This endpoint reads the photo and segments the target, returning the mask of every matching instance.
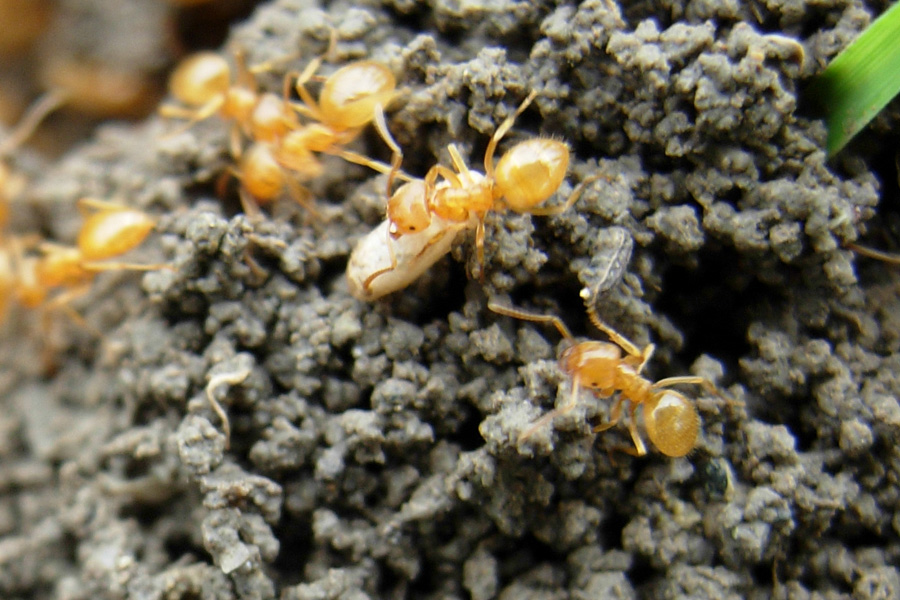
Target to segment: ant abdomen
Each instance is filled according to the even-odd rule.
[[[672,390],[664,390],[653,393],[649,399],[644,402],[643,413],[645,429],[650,440],[662,454],[672,457],[678,457],[685,456],[695,447],[700,427],[700,418],[694,405],[681,394]]]
[[[502,195],[502,203],[511,210],[517,212],[528,212],[552,196],[560,186],[566,174],[569,162],[569,151],[567,145],[561,141],[544,138],[535,138],[517,144],[503,155],[497,163],[495,175],[496,186]]]

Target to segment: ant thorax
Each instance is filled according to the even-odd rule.
[[[559,360],[559,366],[562,371],[579,380],[580,385],[593,389],[609,389],[615,385],[616,368],[621,362],[622,351],[618,346],[607,342],[593,341],[585,341],[570,346],[563,351]]]
[[[473,214],[482,215],[491,209],[494,203],[493,190],[493,182],[487,179],[482,173],[468,169],[457,174],[458,181],[447,180],[440,183],[436,186],[433,193],[427,198],[429,208],[432,212],[440,217],[454,221],[465,221]]]

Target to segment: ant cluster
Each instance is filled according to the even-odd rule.
[[[345,66],[325,80],[318,104],[304,87],[322,63],[317,58],[297,77],[294,87],[302,103],[289,102],[290,76],[286,77],[282,97],[257,91],[252,70],[245,65],[242,54],[236,53],[237,75],[233,83],[227,62],[217,55],[202,54],[189,59],[174,73],[171,84],[173,95],[188,108],[170,106],[161,108],[162,114],[190,119],[188,125],[218,113],[232,122],[231,150],[238,162],[236,173],[242,184],[241,192],[246,211],[271,201],[287,189],[295,200],[310,207],[302,184],[322,172],[316,153],[334,154],[387,174],[385,220],[357,243],[349,259],[346,276],[352,296],[368,302],[405,288],[448,252],[461,231],[474,230],[477,261],[483,276],[486,215],[506,211],[552,216],[570,208],[596,176],[584,179],[561,205],[542,206],[558,190],[568,170],[569,150],[565,142],[539,137],[517,143],[495,162],[497,146],[538,94],[532,92],[492,135],[485,152],[483,173],[469,168],[455,144],[448,146],[452,167],[436,164],[421,178],[410,178],[400,171],[404,154],[389,132],[382,112],[395,96],[395,81],[388,68],[366,60]],[[698,377],[672,377],[653,383],[641,374],[654,349],[652,345],[641,350],[589,311],[591,320],[612,342],[577,342],[561,320],[491,303],[488,308],[500,314],[530,321],[553,323],[570,344],[559,360],[561,369],[573,379],[570,402],[538,419],[520,438],[524,441],[557,416],[575,408],[580,390],[586,387],[603,398],[618,393],[609,422],[594,429],[602,432],[620,421],[624,403],[629,402],[629,428],[637,456],[646,454],[646,448],[637,431],[636,410],[643,405],[644,426],[651,441],[665,456],[684,456],[695,446],[701,423],[695,407],[685,396],[669,387],[682,384],[700,384],[713,393],[720,393],[708,380]],[[343,149],[371,120],[393,154],[390,167]],[[209,393],[211,403],[227,427],[227,417]],[[242,135],[252,142],[246,151],[240,147]],[[394,191],[396,178],[407,180]],[[301,125],[298,114],[311,121]]]
[[[352,296],[369,302],[406,287],[450,250],[460,233],[472,231],[480,276],[484,276],[485,221],[489,214],[509,211],[543,216],[562,213],[574,205],[595,176],[584,178],[561,204],[545,206],[565,179],[569,163],[569,147],[562,141],[539,136],[516,143],[495,161],[499,144],[538,95],[532,91],[493,133],[484,152],[482,172],[469,167],[455,143],[447,146],[452,165],[435,164],[419,179],[402,172],[403,152],[388,130],[383,110],[398,96],[395,77],[386,66],[367,60],[350,63],[324,78],[318,100],[307,90],[325,57],[314,58],[302,71],[286,74],[280,94],[260,91],[255,75],[273,68],[271,63],[249,67],[241,50],[234,53],[234,68],[220,55],[203,51],[186,59],[172,74],[169,87],[178,104],[162,105],[159,110],[163,116],[187,120],[174,134],[216,114],[230,123],[230,151],[237,164],[228,171],[240,181],[240,197],[246,213],[253,214],[285,193],[315,215],[307,184],[323,172],[322,155],[336,156],[386,174],[386,220],[359,240],[350,257],[345,275]],[[80,323],[84,322],[69,304],[87,292],[98,274],[105,271],[161,269],[167,265],[126,263],[119,258],[140,245],[155,227],[155,220],[142,211],[114,202],[84,198],[76,204],[84,219],[74,245],[62,245],[37,236],[5,233],[11,200],[22,188],[24,182],[0,161],[0,318],[5,315],[11,303],[45,312],[64,311]],[[719,395],[717,388],[701,377],[671,377],[653,383],[641,374],[655,347],[640,349],[589,311],[590,319],[611,341],[577,342],[560,319],[490,303],[487,308],[501,315],[555,326],[569,344],[560,357],[560,369],[573,380],[569,402],[539,418],[519,438],[524,441],[559,415],[572,411],[583,387],[602,397],[617,395],[608,423],[593,429],[600,432],[618,423],[628,402],[630,432],[636,456],[648,451],[637,430],[636,409],[643,407],[643,423],[651,443],[667,456],[684,456],[695,446],[701,424],[695,407],[671,386],[696,383]],[[66,100],[52,94],[37,104],[0,147],[0,159],[22,143],[48,113]],[[390,166],[345,149],[371,121],[393,154]],[[229,422],[214,393],[217,386],[242,382],[249,370],[212,377],[207,387],[208,402],[222,420],[226,438],[230,433]],[[300,101],[290,98],[292,89]]]
[[[248,68],[242,52],[234,52],[235,72],[222,56],[204,52],[188,58],[174,72],[169,87],[180,104],[161,106],[161,115],[188,120],[181,130],[216,114],[231,122],[230,151],[237,164],[231,171],[241,182],[240,195],[245,211],[252,214],[285,193],[315,214],[305,185],[323,171],[318,154],[335,155],[387,175],[385,220],[357,242],[348,262],[346,277],[350,293],[359,300],[372,301],[406,287],[448,252],[461,232],[474,230],[476,257],[483,278],[486,215],[508,211],[549,216],[567,211],[599,175],[585,178],[560,205],[544,206],[564,181],[569,163],[569,148],[561,141],[540,136],[517,143],[494,162],[499,143],[538,95],[533,91],[497,129],[485,149],[482,172],[470,168],[455,144],[448,145],[452,166],[433,165],[422,178],[411,178],[401,171],[403,152],[388,130],[383,111],[397,95],[395,78],[387,67],[371,61],[359,61],[344,66],[325,79],[317,102],[305,87],[323,63],[321,57],[312,60],[302,72],[286,74],[281,95],[259,91],[254,74],[270,69],[270,63]],[[608,423],[593,428],[600,432],[617,424],[628,402],[629,430],[638,457],[648,452],[637,430],[637,408],[643,406],[643,422],[649,439],[660,452],[671,457],[684,456],[695,447],[701,423],[694,404],[671,386],[695,383],[720,396],[714,384],[701,377],[672,377],[653,382],[641,375],[655,348],[651,344],[642,350],[600,320],[593,310],[589,310],[590,319],[611,341],[577,342],[560,319],[490,303],[487,307],[501,315],[555,325],[569,345],[560,358],[560,369],[573,380],[569,402],[536,420],[519,438],[522,442],[559,415],[572,411],[583,387],[604,398],[617,394]],[[390,166],[344,149],[371,121],[393,154]],[[227,416],[212,393],[218,385],[242,381],[247,371],[212,378],[207,388],[208,401],[222,421],[226,436],[231,432]],[[289,99],[293,87],[301,102]],[[394,190],[397,178],[405,182]]]
[[[338,69],[324,81],[318,103],[305,87],[322,65],[323,57],[313,59],[301,73],[289,73],[285,76],[282,95],[259,91],[255,74],[272,69],[272,62],[248,68],[242,50],[234,53],[236,67],[234,74],[226,58],[211,52],[200,52],[186,59],[177,67],[170,80],[170,90],[181,105],[163,105],[159,111],[163,116],[187,119],[186,127],[217,114],[232,123],[230,151],[237,164],[231,172],[241,182],[240,195],[244,211],[249,214],[258,214],[260,205],[268,205],[287,191],[291,198],[315,214],[309,193],[303,185],[322,173],[323,167],[316,154],[332,154],[360,164],[383,170],[377,162],[344,149],[395,97],[396,80],[388,68],[374,61],[357,61]],[[296,92],[301,102],[290,101],[291,86]],[[242,143],[245,137],[249,144],[245,149]]]
[[[135,264],[115,260],[140,245],[155,226],[155,221],[142,211],[114,202],[85,198],[80,199],[76,205],[84,217],[75,245],[65,245],[45,240],[36,234],[14,234],[6,231],[13,202],[24,186],[23,178],[11,170],[4,162],[0,162],[0,321],[4,320],[11,304],[15,303],[27,309],[43,310],[45,328],[48,324],[47,317],[55,311],[63,310],[76,322],[83,323],[81,317],[69,306],[72,301],[88,292],[93,281],[100,272],[118,270],[154,270],[165,266],[156,264]],[[36,103],[2,144],[0,155],[4,158],[28,138],[44,117],[66,101],[64,96],[48,94]]]

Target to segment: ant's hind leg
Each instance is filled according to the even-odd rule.
[[[558,206],[529,208],[527,212],[532,215],[537,216],[553,216],[565,212],[575,204],[581,196],[588,185],[601,178],[609,179],[606,175],[600,174],[594,174],[583,179],[574,189],[564,203]]]
[[[633,455],[639,457],[646,455],[647,451],[644,443],[640,437],[637,427],[636,411],[639,404],[633,403],[631,406],[629,413],[629,423],[628,428],[635,447],[634,452],[629,448],[622,448],[625,452]]]
[[[187,119],[186,123],[164,134],[161,139],[169,139],[182,134],[189,130],[196,124],[216,114],[223,107],[225,100],[225,96],[221,95],[214,98],[202,106],[196,109],[185,108],[177,105],[162,105],[158,108],[158,112],[162,117],[172,119]]]
[[[710,394],[718,397],[724,400],[727,404],[735,406],[743,406],[744,402],[732,398],[707,378],[698,376],[677,376],[667,378],[660,380],[653,384],[652,389],[668,388],[677,385],[699,385]]]
[[[571,343],[574,343],[574,338],[569,330],[559,317],[552,315],[546,315],[533,313],[517,308],[500,305],[492,300],[488,302],[487,307],[491,311],[501,315],[516,318],[522,320],[540,323],[548,323],[554,325],[563,337]]]

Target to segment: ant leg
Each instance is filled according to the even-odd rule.
[[[258,84],[253,74],[247,65],[246,56],[246,52],[242,46],[234,46],[233,55],[236,67],[236,82],[238,85],[254,91],[258,90]]]
[[[637,429],[637,422],[636,413],[638,405],[637,403],[632,403],[629,412],[629,423],[628,428],[635,446],[635,450],[633,451],[629,448],[622,448],[627,453],[639,457],[646,455],[647,453],[645,445],[641,438]]]
[[[487,305],[488,309],[498,314],[523,320],[540,323],[549,323],[555,326],[562,336],[570,342],[574,342],[574,338],[569,330],[560,318],[554,315],[545,315],[528,312],[517,308],[499,305],[490,300]]]
[[[188,109],[180,106],[172,105],[162,105],[158,108],[158,112],[163,118],[182,119],[188,119],[187,123],[163,135],[161,139],[168,139],[186,132],[197,123],[206,119],[217,113],[223,107],[226,95],[222,94],[217,96],[202,106],[196,109]]]
[[[390,175],[394,167],[352,151],[344,150],[339,150],[334,152],[328,152],[349,162],[370,168],[379,173]],[[403,171],[399,170],[394,173],[395,178],[408,182],[415,179]]]
[[[330,62],[335,62],[336,58],[336,51],[338,39],[338,31],[333,25],[329,24],[328,26],[330,31],[329,36],[329,44],[324,55],[328,60]]]
[[[469,171],[468,167],[466,163],[455,144],[453,143],[448,145],[448,153],[450,154],[452,163],[460,175],[468,175]]]
[[[387,165],[358,153],[342,149],[333,153],[349,162],[371,168],[377,172],[388,175],[386,190],[386,198],[391,198],[393,183],[395,177],[408,182],[414,179],[400,169],[403,157],[401,149],[388,130],[382,106],[380,104],[375,106],[375,115],[374,120],[376,129],[383,140],[392,151],[391,165]]]
[[[593,427],[592,431],[595,433],[603,432],[615,426],[619,421],[621,417],[623,403],[625,399],[620,395],[616,400],[611,410],[609,421],[605,422]]]
[[[652,385],[650,389],[657,389],[671,387],[676,385],[689,384],[699,385],[709,393],[723,399],[728,405],[737,406],[744,406],[742,401],[733,399],[711,381],[706,378],[698,376],[677,376],[662,379]]]
[[[252,221],[262,219],[262,211],[259,202],[241,185],[239,192],[239,197],[244,214]]]
[[[653,389],[665,388],[683,384],[694,384],[702,386],[705,390],[714,395],[720,396],[724,397],[719,389],[709,380],[703,377],[695,376],[677,376],[663,379],[658,381],[652,385]]]
[[[242,135],[240,125],[237,123],[233,123],[230,129],[229,136],[229,151],[232,157],[235,161],[239,161],[243,153],[242,146]]]
[[[623,348],[629,355],[640,359],[638,366],[638,373],[640,373],[644,366],[649,360],[656,347],[652,344],[647,345],[643,350],[639,350],[637,346],[623,335],[619,333],[599,318],[593,307],[589,307],[587,312],[592,324],[609,337],[611,341]]]
[[[392,136],[387,126],[383,108],[380,104],[376,104],[374,111],[374,120],[376,129],[383,140],[392,151],[391,170],[388,176],[386,187],[386,198],[390,199],[392,193],[393,181],[400,169],[402,163],[403,155],[402,150]]]
[[[582,180],[572,192],[565,202],[561,205],[549,207],[537,207],[526,210],[528,213],[537,216],[551,216],[563,213],[573,206],[581,196],[588,185],[601,178],[610,179],[605,174],[594,174]]]
[[[305,87],[306,83],[311,80],[313,76],[323,62],[323,57],[319,56],[312,60],[302,72],[298,74],[294,87],[302,101],[303,105],[290,104],[295,110],[312,118],[317,121],[322,121],[322,116],[317,103],[309,92]],[[293,73],[288,75],[293,76]]]
[[[538,419],[524,432],[519,436],[518,441],[523,442],[533,435],[535,432],[551,422],[557,417],[570,412],[577,404],[577,398],[580,391],[580,381],[576,378],[572,378],[572,389],[569,401],[564,406],[557,409],[555,408]]]
[[[424,178],[425,188],[425,201],[427,210],[432,211],[434,192],[436,186],[437,178],[442,176],[454,189],[462,189],[462,183],[457,174],[450,169],[442,165],[438,164],[431,167]]]
[[[515,121],[524,111],[538,95],[537,91],[532,91],[519,106],[514,113],[504,120],[495,132],[490,141],[486,150],[484,159],[485,175],[489,180],[493,178],[494,172],[494,166],[493,157],[499,142],[505,135],[513,125]]]
[[[143,264],[120,262],[103,262],[82,262],[78,265],[87,271],[95,272],[116,271],[122,270],[135,271],[174,270],[170,264]]]
[[[221,420],[222,424],[223,432],[226,438],[226,450],[230,444],[231,427],[229,419],[223,408],[214,395],[214,391],[219,385],[226,384],[233,386],[244,382],[251,373],[250,368],[240,371],[220,374],[210,378],[205,389],[206,396],[211,408]]]
[[[29,138],[47,116],[68,101],[69,93],[59,90],[45,93],[29,107],[16,126],[0,144],[0,157],[6,156],[17,148]]]
[[[900,255],[878,250],[864,246],[859,245],[854,243],[846,244],[846,247],[860,255],[896,265],[900,263]]]
[[[291,53],[259,63],[247,67],[245,66],[247,73],[254,75],[271,72],[278,67],[292,60],[298,59],[301,56],[299,50]]]
[[[479,268],[479,280],[483,285],[485,276],[484,259],[484,251],[485,229],[484,220],[480,219],[476,228],[476,236],[475,240],[476,248],[476,256]]]
[[[290,174],[286,174],[285,179],[289,194],[294,201],[306,209],[312,217],[320,218],[320,214],[316,209],[312,200],[312,194],[306,187],[301,184]]]

